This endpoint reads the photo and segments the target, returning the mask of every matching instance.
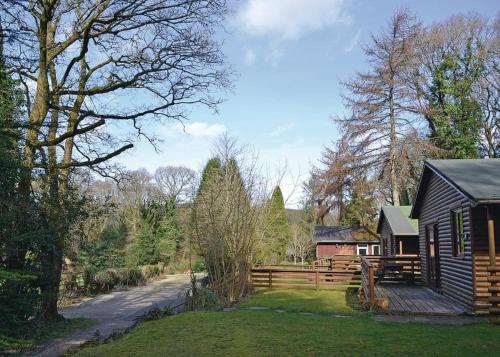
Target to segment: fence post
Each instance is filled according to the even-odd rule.
[[[319,290],[319,272],[320,271],[316,270],[316,290]]]
[[[411,260],[411,273],[413,278],[415,276],[415,272],[414,271],[415,269],[414,265],[415,267],[415,262],[413,258]]]
[[[374,269],[372,265],[370,264],[368,267],[369,288],[369,292],[370,306],[373,307],[375,302],[375,297],[374,278]]]
[[[269,278],[268,276],[269,283],[268,281],[269,288],[272,288],[272,271],[273,270],[269,269]]]

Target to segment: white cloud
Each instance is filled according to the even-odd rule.
[[[349,53],[350,52],[357,46],[360,38],[361,33],[361,29],[359,29],[355,35],[351,40],[348,46],[344,48],[344,51]]]
[[[222,134],[227,130],[225,126],[221,124],[211,124],[203,122],[195,122],[191,123],[187,123],[183,125],[181,124],[177,124],[177,128],[182,130],[188,134],[195,137],[215,137]]]
[[[295,127],[295,123],[291,122],[292,123],[289,123],[279,126],[272,131],[267,134],[268,136],[275,137],[279,136]]]
[[[279,40],[293,39],[301,37],[305,33],[318,30],[336,24],[350,24],[351,18],[344,11],[345,0],[248,0],[239,10],[236,17],[237,24],[246,32],[252,35],[268,35],[277,36]]]
[[[176,138],[182,133],[195,138],[212,138],[217,136],[227,131],[227,129],[224,125],[215,123],[216,124],[212,124],[204,122],[186,122],[184,123],[177,123],[173,125],[164,126],[162,127],[160,136],[171,138]]]
[[[247,65],[252,65],[255,63],[256,59],[256,55],[255,51],[249,48],[245,50],[244,63]]]

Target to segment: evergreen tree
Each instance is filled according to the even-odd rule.
[[[276,186],[269,201],[266,206],[266,213],[264,221],[263,243],[260,248],[261,252],[261,258],[264,263],[280,263],[286,256],[286,251],[291,239],[291,234],[286,213],[283,196],[280,187]]]
[[[482,111],[478,101],[474,98],[473,87],[480,77],[484,66],[481,59],[472,50],[469,44],[464,53],[449,53],[445,55],[441,63],[435,70],[433,74],[433,85],[431,89],[431,110],[433,114],[429,118],[431,132],[430,136],[435,145],[450,152],[453,157],[461,159],[478,157],[478,149],[480,145],[480,132]]]

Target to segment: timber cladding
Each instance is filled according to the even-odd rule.
[[[426,226],[437,223],[437,230],[439,245],[441,291],[445,295],[459,302],[472,310],[474,300],[471,246],[471,239],[465,240],[465,252],[463,256],[453,256],[451,215],[451,211],[455,209],[462,209],[464,221],[464,233],[471,235],[471,201],[435,173],[431,172],[427,183],[419,212],[419,236],[422,276],[424,283],[429,279],[426,237]]]

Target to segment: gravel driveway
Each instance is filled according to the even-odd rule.
[[[178,305],[183,301],[182,296],[190,283],[189,275],[170,275],[164,279],[152,282],[144,286],[131,288],[125,291],[119,291],[99,296],[75,306],[62,309],[59,312],[67,318],[83,317],[93,319],[97,321],[94,325],[86,329],[77,331],[63,338],[51,341],[29,354],[33,356],[59,356],[71,349],[95,337],[98,331],[100,338],[105,338],[116,332],[122,332],[134,325],[136,318],[156,306],[161,307]]]

